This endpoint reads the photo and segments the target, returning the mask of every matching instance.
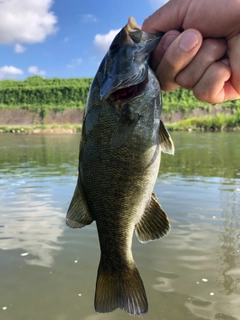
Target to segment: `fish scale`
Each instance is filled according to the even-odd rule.
[[[143,31],[131,17],[126,25],[115,38],[100,66],[91,86],[84,115],[79,160],[79,174],[76,188],[68,210],[66,224],[73,228],[81,228],[95,220],[97,228],[101,252],[101,256],[98,269],[94,304],[96,311],[101,313],[110,312],[118,308],[122,309],[130,314],[138,316],[145,314],[148,309],[147,297],[141,277],[134,261],[131,248],[134,229],[139,240],[143,243],[160,238],[169,232],[170,226],[168,218],[158,202],[153,190],[157,178],[160,162],[161,151],[173,154],[174,148],[172,140],[161,119],[161,101],[160,86],[148,63],[150,54],[156,46],[162,34],[150,34]]]

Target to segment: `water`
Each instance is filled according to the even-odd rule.
[[[79,135],[43,135],[35,136],[7,134],[0,134],[0,318],[4,320],[75,320],[105,320],[134,319],[119,309],[109,314],[96,314],[93,307],[96,274],[99,258],[99,248],[95,223],[80,230],[73,230],[65,227],[65,215],[76,183],[79,139]],[[202,320],[210,319],[233,320],[240,319],[240,139],[239,133],[177,133],[172,134],[176,149],[176,156],[163,155],[160,174],[155,187],[155,191],[171,222],[171,232],[166,238],[143,245],[133,238],[133,253],[145,285],[149,302],[149,312],[143,319],[150,320]]]

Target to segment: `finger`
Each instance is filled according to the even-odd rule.
[[[228,55],[232,72],[231,82],[234,88],[240,96],[240,93],[240,48],[240,34],[237,35],[230,40],[228,42]]]
[[[201,46],[202,42],[202,37],[198,30],[192,29],[188,29],[179,35],[172,43],[167,49],[158,67],[157,66],[156,74],[160,82],[161,86],[164,91],[170,91],[176,88],[178,85],[175,80],[175,78],[180,71],[182,70],[191,62]]]
[[[231,76],[231,71],[230,67],[226,64],[220,61],[218,61],[209,66],[209,67],[203,75],[200,80],[193,89],[194,94],[197,99],[208,102],[213,104],[222,102],[227,100],[228,98],[226,94],[225,85],[229,80]]]
[[[201,78],[209,66],[213,63],[221,59],[225,55],[227,48],[226,42],[222,40],[211,39],[207,39],[203,41],[203,42],[201,47],[189,65],[184,68],[176,77],[175,80],[179,86],[189,89],[193,88]]]
[[[142,29],[147,32],[157,32],[161,31],[165,32],[171,30],[180,30],[183,24],[185,15],[189,8],[189,4],[191,3],[191,0],[181,0],[183,1],[178,0],[178,2],[177,3],[173,1],[168,1],[166,4],[156,11],[143,22]]]
[[[153,52],[151,56],[151,66],[154,72],[157,68],[165,53],[167,49],[175,39],[179,36],[180,32],[175,30],[172,30],[164,34],[155,50]]]
[[[204,0],[200,1],[196,0],[169,0],[165,5],[160,8],[145,20],[142,27],[144,31],[151,32],[157,32],[161,31],[165,32],[169,30],[185,30],[191,28],[199,30],[204,38],[214,37],[212,38],[226,37],[228,38],[239,33],[239,0],[223,1],[219,4],[219,0]],[[231,22],[227,17],[231,16]]]

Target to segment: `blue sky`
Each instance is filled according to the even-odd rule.
[[[18,80],[25,79],[30,76],[37,75],[48,78],[58,77],[62,78],[79,77],[91,77],[95,75],[99,64],[116,32],[126,24],[129,16],[133,15],[140,26],[144,19],[165,3],[168,0],[107,0],[101,1],[95,0],[0,0],[0,80],[9,78]]]

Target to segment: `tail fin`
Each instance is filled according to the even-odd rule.
[[[97,278],[95,296],[95,310],[100,313],[105,313],[114,311],[117,307],[127,312],[132,315],[140,316],[148,312],[148,304],[146,294],[143,283],[138,270],[134,262],[132,266],[124,270],[105,270],[100,260]]]

